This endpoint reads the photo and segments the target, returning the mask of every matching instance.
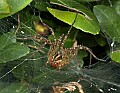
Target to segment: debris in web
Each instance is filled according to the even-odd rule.
[[[61,86],[52,86],[54,91],[54,93],[63,93],[67,90],[70,92],[72,92],[76,90],[76,86],[78,89],[79,93],[84,93],[82,86],[83,85],[81,85],[77,82],[70,82],[65,84],[64,84]]]

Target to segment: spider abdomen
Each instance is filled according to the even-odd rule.
[[[48,59],[51,66],[57,69],[61,69],[61,67],[62,67],[66,64],[67,64],[65,60],[63,60],[63,57],[61,53],[57,53],[56,55],[52,56],[52,57],[51,61],[50,59]]]
[[[60,69],[61,65],[62,66],[61,62],[57,62],[60,60],[56,61],[50,62],[50,65],[55,68],[58,69]]]
[[[67,64],[68,63],[66,63],[62,61],[58,62],[59,60],[58,61],[50,62],[50,65],[55,68],[57,69],[61,69],[61,67],[62,67]]]

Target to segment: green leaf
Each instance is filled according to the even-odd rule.
[[[105,32],[112,40],[113,38],[115,42],[116,41],[120,43],[120,17],[115,11],[115,10],[107,6],[102,5],[99,5],[95,6],[93,10],[99,22],[103,32]]]
[[[3,14],[10,13],[9,5],[7,4],[6,0],[1,0],[0,5],[0,14]]]
[[[50,6],[49,1],[50,0],[35,0],[32,2],[32,6],[33,6],[39,10],[42,11],[47,11],[47,7],[49,7]]]
[[[88,2],[99,1],[97,0],[76,0],[74,1],[84,2]]]
[[[77,17],[77,19],[74,25],[73,26],[78,29],[80,29],[85,32],[90,33],[95,35],[98,34],[100,29],[99,30],[99,26],[97,22],[87,18],[82,14],[79,13]],[[76,14],[75,12],[63,11],[55,9],[49,8],[48,7],[48,11],[54,16],[62,21],[71,25],[75,18]]]
[[[91,11],[84,6],[74,0],[50,0],[50,3],[53,4],[59,5],[65,7],[70,8],[68,9],[78,10],[78,11],[87,15],[87,14],[91,14],[93,12],[89,12]]]
[[[14,14],[19,11],[26,7],[29,3],[30,5],[30,2],[33,0],[6,0],[6,1],[10,8],[10,13],[8,14],[2,14],[0,15],[0,19]]]
[[[0,90],[0,93],[29,93],[29,91],[27,85],[20,83],[13,83],[8,86],[5,86],[4,88]],[[2,86],[2,85],[1,84],[1,86]]]
[[[0,91],[4,88],[10,84],[0,81]]]
[[[113,3],[112,7],[116,10],[117,14],[119,14],[120,16],[120,1],[118,0],[114,0]]]
[[[117,62],[120,62],[120,50],[115,50],[117,51],[113,51],[111,54],[112,61],[113,60]]]
[[[5,47],[3,51],[2,49],[0,52],[0,63],[5,63],[9,61],[13,61],[14,60],[22,57],[28,54],[30,50],[28,47],[20,43],[15,43],[11,44]]]
[[[17,42],[16,41],[16,36],[14,31],[10,31],[12,32],[5,33],[1,35],[0,36],[0,50],[2,50],[2,49],[10,44]]]
[[[50,0],[50,3],[54,4],[65,7],[66,8],[70,9],[74,11],[80,12],[82,14],[87,18],[91,20],[93,20],[97,22],[97,20],[95,16],[90,10],[91,9],[86,8],[86,7],[79,3],[74,0]]]

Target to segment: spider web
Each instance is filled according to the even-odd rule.
[[[21,13],[22,15],[22,11],[24,14],[24,16],[21,16],[19,12],[20,18],[20,22],[21,28],[20,26],[20,31],[17,31],[17,40],[22,43],[23,43],[27,46],[29,46],[31,50],[29,54],[19,59],[9,62],[5,64],[1,64],[2,68],[1,72],[2,71],[6,72],[5,73],[1,75],[0,80],[1,85],[2,85],[0,89],[4,89],[0,92],[3,93],[2,91],[6,91],[6,93],[9,91],[13,91],[11,89],[16,86],[16,91],[18,91],[18,93],[25,93],[23,92],[30,93],[47,93],[52,91],[52,86],[56,85],[63,84],[70,82],[79,82],[83,87],[86,92],[84,93],[92,93],[92,91],[96,91],[96,93],[102,92],[100,93],[105,93],[104,91],[105,89],[102,89],[101,84],[97,82],[100,80],[90,77],[92,73],[91,71],[89,74],[88,71],[85,69],[82,70],[81,66],[83,60],[78,58],[80,57],[78,56],[77,55],[77,60],[81,61],[81,63],[77,62],[76,63],[76,59],[73,59],[71,63],[61,70],[59,71],[51,67],[50,67],[49,63],[46,67],[47,57],[47,53],[49,50],[49,45],[45,46],[38,52],[36,52],[37,48],[45,42],[39,42],[39,43],[34,39],[33,34],[36,34],[35,29],[33,26],[33,21],[36,16],[37,15],[39,19],[41,19],[45,22],[47,23],[47,21],[48,20],[51,20],[51,25],[50,23],[48,24],[52,27],[54,24],[55,26],[54,22],[52,22],[52,17],[51,19],[46,15],[44,15],[44,12],[40,12],[34,9],[33,9],[32,5],[28,5],[29,9],[27,9],[35,15],[32,15],[32,16],[27,13],[25,13],[22,10]],[[1,24],[5,23],[7,25],[1,25],[1,33],[4,33],[11,29],[11,28],[16,29],[18,24],[18,15],[14,15],[9,18],[5,20],[6,19],[0,20]],[[104,37],[107,38],[109,45],[110,51],[113,51],[115,48],[115,46],[119,46],[113,41],[111,42],[107,36]],[[117,88],[114,88],[115,84],[114,86],[110,85],[111,86],[106,86],[106,89],[108,89],[109,92],[113,93],[117,93]],[[108,1],[111,7],[112,5],[110,0],[109,0]],[[97,67],[94,71],[93,69],[93,73],[95,73],[96,69],[98,69]],[[68,91],[67,91],[65,92],[72,93]],[[48,19],[46,20],[45,19],[46,17]],[[78,93],[76,90],[75,93]],[[115,91],[116,92],[111,92],[111,91]],[[48,4],[49,5],[47,1],[46,4]],[[44,37],[40,36],[43,38],[46,38]],[[58,28],[59,26],[55,27]],[[25,38],[25,40],[22,39]],[[108,66],[110,66],[109,63]],[[101,69],[100,72],[102,72]],[[7,85],[6,87],[4,86]]]

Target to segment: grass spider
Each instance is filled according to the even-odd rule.
[[[87,50],[90,54],[91,55],[96,59],[101,61],[105,61],[103,60],[98,58],[92,53],[91,49],[85,46],[81,45],[74,46],[70,48],[64,48],[64,46],[65,42],[68,37],[73,26],[77,18],[78,13],[77,12],[74,20],[71,26],[66,35],[62,34],[59,38],[60,39],[56,39],[56,38],[52,29],[50,30],[52,35],[54,39],[54,40],[52,43],[48,38],[48,40],[46,39],[44,44],[40,46],[39,50],[47,44],[50,44],[50,47],[47,55],[48,59],[46,64],[48,64],[48,63],[53,67],[59,70],[65,65],[70,63],[73,58],[77,55],[78,50]],[[45,26],[49,28],[51,28],[46,25],[46,24],[43,23],[43,26]]]
[[[49,40],[50,39],[35,36],[33,39],[35,39],[35,41],[41,42],[42,39],[44,41],[42,45],[41,45],[37,48],[33,46],[29,46],[31,45],[28,46],[34,48],[37,50],[33,53],[40,51],[41,51],[41,50],[45,45],[49,44],[50,46],[49,50],[48,48],[47,59],[48,57],[46,64],[51,64],[49,65],[53,67],[58,70],[59,70],[63,67],[71,62],[74,57],[76,57],[76,56],[78,52],[78,50],[85,50],[89,52],[90,54],[91,55],[96,59],[100,61],[105,61],[105,60],[97,58],[93,53],[90,48],[87,47],[82,45],[77,45],[70,48],[64,48],[65,42],[68,37],[73,26],[77,18],[78,13],[77,12],[74,20],[66,35],[62,34],[59,38],[58,40],[54,34],[54,31],[47,25],[43,23],[42,22],[42,26],[44,26],[45,30],[49,30],[51,34],[54,39],[53,41]],[[1,79],[5,76],[11,72],[26,61],[27,59],[24,60],[24,61],[17,65],[5,74],[2,76],[0,78]],[[26,40],[33,38],[31,37],[29,38],[17,38],[19,41],[19,39]],[[20,29],[20,21],[18,21],[18,29],[16,31],[17,34],[19,27]],[[30,56],[29,57],[29,58],[33,56],[34,54]]]

